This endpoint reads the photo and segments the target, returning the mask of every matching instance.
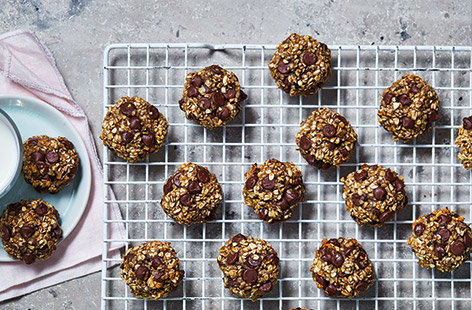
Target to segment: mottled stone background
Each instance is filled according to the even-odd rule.
[[[448,45],[472,45],[472,0],[441,1],[437,0],[395,1],[384,0],[342,1],[336,0],[314,1],[261,1],[245,0],[241,1],[187,0],[175,1],[119,0],[115,1],[87,0],[0,0],[0,32],[5,32],[27,27],[33,30],[53,52],[60,70],[75,99],[87,113],[94,135],[98,137],[101,118],[102,92],[102,51],[107,44],[126,42],[197,42],[220,43],[276,43],[292,32],[311,34],[320,40],[329,44]],[[0,304],[0,308],[9,309],[97,309],[100,304],[100,274],[97,273],[43,290]]]

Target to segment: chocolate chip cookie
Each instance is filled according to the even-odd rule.
[[[171,217],[177,222],[186,226],[197,223],[204,223],[212,219],[222,199],[222,190],[215,174],[210,173],[207,168],[191,163],[183,163],[175,173],[168,178],[163,187],[163,196],[161,200],[161,205],[166,214]]]
[[[440,209],[429,214],[421,216],[412,223],[412,234],[407,241],[417,256],[419,265],[424,268],[436,268],[440,271],[449,272],[458,268],[463,262],[469,258],[472,250],[472,231],[469,225],[464,222],[464,218],[455,212],[445,209]]]
[[[147,155],[157,152],[165,140],[168,130],[168,124],[166,119],[162,113],[153,105],[139,97],[122,97],[113,105],[108,108],[108,111],[102,123],[102,129],[100,137],[105,145],[118,156],[130,162],[134,162],[143,161]]]
[[[254,301],[271,291],[277,284],[279,273],[279,260],[277,253],[269,243],[260,239],[245,236],[241,234],[237,234],[228,240],[219,250],[219,255],[217,259],[218,264],[224,275],[224,284],[226,288],[230,289],[233,294],[242,298],[247,298]]]
[[[395,212],[402,210],[407,204],[408,200],[405,191],[405,186],[403,177],[398,175],[394,170],[377,165],[371,165],[363,164],[359,170],[351,173],[340,179],[344,184],[343,198],[346,200],[346,209],[359,226],[370,226],[379,227],[392,218]]]
[[[378,111],[379,122],[386,130],[392,134],[394,141],[403,140],[401,141],[406,142],[423,134],[431,127],[433,123],[439,119],[439,108],[440,102],[436,92],[422,77],[412,74],[406,74],[400,79],[396,81],[388,88],[383,93],[381,100],[380,108]]]
[[[459,127],[458,134],[455,142],[457,147],[461,148],[460,149],[457,155],[463,166],[467,169],[472,169],[472,115],[463,119],[462,127]]]
[[[189,73],[186,78],[183,92],[183,96],[179,103],[181,110],[185,112],[187,119],[194,121],[199,124],[208,129],[212,129],[226,125],[237,116],[241,108],[240,104],[247,98],[246,94],[242,91],[237,76],[231,71],[224,69],[217,65],[212,65],[200,71]]]
[[[278,46],[269,63],[269,67],[271,75],[278,87],[291,96],[304,96],[316,94],[331,74],[331,50],[323,43],[319,42],[309,35],[301,35],[293,33]]]
[[[62,230],[59,223],[60,219],[59,214],[53,206],[39,199],[35,200],[23,200],[19,202],[8,205],[0,218],[0,232],[4,250],[11,256],[28,264],[34,263],[36,259],[45,260],[49,258],[56,249],[56,245],[62,237]]]
[[[285,221],[290,218],[298,203],[304,200],[305,187],[303,183],[301,171],[291,162],[281,162],[276,159],[269,159],[259,166],[255,163],[249,171],[245,173],[246,181],[243,189],[244,203],[253,209],[260,219],[270,223]]]
[[[374,282],[375,276],[374,271],[374,267],[362,246],[358,243],[356,239],[341,238],[335,239],[323,239],[320,248],[316,250],[313,264],[311,268],[312,276],[318,288],[322,289],[327,296],[334,297],[338,297],[353,298],[365,292]]]
[[[139,298],[152,299],[156,300],[166,297],[173,291],[177,289],[184,276],[184,271],[180,269],[180,261],[169,242],[163,242],[155,240],[131,248],[127,250],[120,265],[120,275],[123,280],[129,287],[132,294]]]
[[[56,193],[71,183],[72,180],[74,179],[79,167],[79,158],[73,143],[66,138],[62,137],[52,138],[45,135],[31,137],[23,143],[23,149],[24,151],[22,173],[26,182],[32,185],[35,190],[41,193],[49,192],[50,193]]]
[[[296,136],[296,143],[301,154],[309,164],[320,169],[327,169],[334,166],[337,167],[348,161],[355,148],[355,144],[357,140],[357,135],[350,123],[340,114],[327,108],[315,109],[307,119],[301,123],[301,127]]]

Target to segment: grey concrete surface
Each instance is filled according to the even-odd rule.
[[[34,31],[52,51],[66,82],[74,97],[87,113],[94,135],[98,139],[101,116],[102,85],[101,74],[103,48],[110,43],[133,42],[198,42],[221,43],[277,43],[292,32],[311,34],[320,40],[329,44],[465,45],[472,45],[472,0],[440,1],[421,0],[411,1],[370,0],[356,1],[327,0],[323,1],[262,1],[244,0],[240,1],[186,0],[179,1],[79,0],[0,0],[0,33],[27,27]],[[20,298],[0,303],[0,309],[97,309],[100,304],[100,274],[94,274],[36,292]]]

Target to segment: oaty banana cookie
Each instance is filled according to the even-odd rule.
[[[353,219],[361,226],[367,225],[369,226],[380,227],[387,221],[393,217],[394,213],[403,209],[407,204],[408,200],[405,191],[405,186],[403,177],[398,175],[394,170],[377,165],[371,165],[363,164],[359,170],[351,173],[340,179],[344,184],[343,198],[346,200],[346,210],[349,211]]]
[[[244,203],[253,209],[259,218],[270,223],[284,221],[290,218],[298,203],[304,200],[305,187],[303,183],[301,171],[291,162],[281,162],[276,159],[269,159],[259,166],[255,163],[249,171],[245,173],[246,181],[243,189]]]
[[[269,243],[260,239],[245,236],[241,234],[237,234],[228,240],[219,250],[219,255],[217,259],[218,264],[224,275],[224,286],[230,289],[232,293],[242,298],[247,298],[255,301],[272,290],[277,283],[279,274],[279,260],[277,253]]]
[[[375,276],[374,271],[374,267],[362,246],[358,243],[356,239],[344,238],[338,238],[336,239],[323,239],[320,248],[316,250],[313,264],[311,268],[312,276],[318,288],[322,289],[327,296],[351,298],[359,295],[366,291],[374,282]]]
[[[242,91],[237,76],[232,72],[222,68],[217,65],[212,65],[200,71],[189,73],[186,78],[183,92],[183,96],[179,103],[181,110],[185,112],[187,119],[194,121],[208,129],[212,129],[226,125],[237,116],[241,109],[240,104],[247,98],[246,94]]]
[[[52,193],[56,193],[71,183],[77,173],[79,166],[79,158],[74,146],[67,138],[62,137],[52,138],[45,135],[31,137],[23,143],[23,149],[24,151],[22,173],[26,182],[32,185],[35,190],[41,193],[47,192]]]
[[[463,262],[469,258],[472,250],[472,231],[469,225],[464,222],[464,218],[455,212],[445,209],[440,209],[429,214],[421,216],[412,223],[412,234],[407,241],[419,260],[419,265],[424,268],[436,268],[440,271],[447,272],[457,269]]]
[[[0,218],[0,229],[3,247],[8,254],[13,257],[21,260],[28,264],[34,263],[36,259],[45,260],[49,258],[56,249],[56,245],[62,237],[62,230],[59,223],[60,219],[59,214],[53,206],[39,199],[34,200],[23,200],[19,202],[8,205]]]
[[[300,35],[293,33],[278,46],[269,63],[269,67],[271,75],[279,88],[292,96],[316,94],[331,74],[331,52],[327,46],[323,43],[319,42],[309,35]]]
[[[213,219],[215,213],[222,199],[222,190],[215,174],[210,173],[207,168],[191,163],[183,163],[175,173],[168,178],[163,187],[163,196],[161,200],[161,205],[166,214],[171,217],[177,222],[186,226],[197,223],[203,223]]]
[[[467,169],[472,169],[472,115],[463,119],[463,123],[461,127],[459,127],[458,135],[455,142],[457,147],[461,148],[460,149],[457,155],[463,166]]]
[[[121,97],[114,105],[109,107],[106,115],[102,123],[102,129],[100,137],[105,145],[118,156],[130,162],[143,161],[148,154],[156,153],[158,151],[165,139],[168,131],[168,124],[166,119],[155,106],[151,104],[139,97]]]
[[[383,93],[379,110],[378,111],[379,122],[386,130],[392,134],[394,142],[400,140],[406,142],[417,137],[426,132],[432,125],[432,123],[439,119],[439,107],[440,103],[436,92],[422,77],[412,74],[406,75],[396,81],[388,88]]]
[[[131,248],[127,250],[120,265],[120,275],[123,280],[129,287],[132,294],[139,298],[152,299],[156,300],[166,297],[173,291],[177,289],[184,276],[184,271],[180,269],[180,261],[169,242],[163,242],[155,240]]]
[[[302,122],[300,130],[296,136],[296,143],[301,154],[309,164],[321,169],[327,169],[334,166],[337,167],[348,161],[354,150],[357,139],[357,135],[349,122],[340,114],[327,108],[315,109],[306,120]]]

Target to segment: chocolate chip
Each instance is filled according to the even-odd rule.
[[[428,117],[429,122],[434,122],[438,120],[439,120],[439,115],[437,111],[434,110],[433,109],[429,115],[429,119]]]
[[[350,247],[348,247],[344,249],[344,255],[346,258],[353,252],[355,248],[352,246]]]
[[[405,187],[404,183],[401,179],[397,178],[393,183],[394,186],[397,192],[399,192],[403,191]]]
[[[154,274],[153,279],[156,282],[161,282],[163,275],[164,277],[164,272],[158,272]]]
[[[136,130],[140,130],[141,128],[141,123],[139,118],[137,117],[133,117],[129,119],[129,124],[130,128]]]
[[[415,84],[411,86],[410,90],[414,93],[415,93],[415,94],[420,92],[420,88],[418,88],[417,84]]]
[[[467,130],[471,130],[472,128],[472,121],[471,117],[467,118],[467,117],[463,119],[463,128]]]
[[[259,291],[260,290],[265,293],[270,292],[273,288],[273,284],[270,282],[268,282],[264,284],[259,287]]]
[[[145,145],[148,146],[153,146],[155,143],[156,142],[155,137],[153,134],[143,134],[142,136],[142,140]]]
[[[354,193],[351,197],[352,201],[354,205],[358,206],[362,205],[363,201],[365,201],[365,197],[363,194],[362,196],[357,194],[358,193]]]
[[[382,213],[379,216],[379,221],[383,223],[384,222],[391,216],[392,212],[393,211],[386,211]]]
[[[56,163],[58,162],[60,157],[59,153],[58,153],[54,151],[49,151],[46,155],[46,160],[50,163]]]
[[[441,242],[444,243],[448,240],[449,240],[449,238],[451,234],[449,230],[445,228],[441,228],[437,233],[441,238]]]
[[[281,59],[278,64],[278,68],[277,68],[280,73],[285,74],[289,72],[290,71],[290,67],[289,64],[285,64]]]
[[[211,103],[210,99],[206,98],[207,97],[202,97],[199,101],[200,105],[205,109],[210,109],[211,107]]]
[[[218,116],[221,120],[225,120],[229,118],[231,114],[231,113],[228,107],[224,106],[225,107],[222,107],[221,111],[218,112]]]
[[[324,289],[326,288],[327,284],[327,282],[321,275],[317,274],[316,273],[315,278],[317,283]]]
[[[45,215],[46,213],[47,215],[48,209],[48,208],[46,204],[41,202],[42,203],[39,203],[35,209],[35,213],[41,216]]]
[[[234,98],[236,94],[236,90],[232,88],[231,88],[229,89],[228,89],[224,95],[225,98],[228,99]]]
[[[144,266],[139,266],[135,272],[137,279],[142,280],[144,280],[147,276],[148,272],[148,268]]]
[[[311,65],[315,64],[317,60],[317,56],[314,53],[310,52],[305,52],[302,58],[303,62],[307,65]]]
[[[53,230],[53,232],[58,239],[62,238],[62,233],[63,233],[61,228],[59,226],[57,227]]]
[[[450,221],[451,223],[451,217],[446,215],[440,215],[439,220],[439,221],[440,226],[446,226]]]
[[[453,242],[450,247],[450,252],[454,254],[455,255],[463,255],[465,251],[465,247],[463,242],[459,240],[457,240]]]
[[[245,184],[246,189],[251,190],[256,184],[258,180],[257,176],[253,176],[249,177],[246,181]]]
[[[43,153],[39,151],[36,151],[31,154],[31,160],[36,163],[39,162],[44,162],[45,158],[45,157],[44,153]]]
[[[331,142],[327,142],[327,146],[329,150],[333,150],[337,147],[336,146],[335,144]]]
[[[240,101],[242,101],[246,100],[248,96],[247,95],[244,91],[241,90],[240,93]]]
[[[3,225],[1,229],[2,233],[2,240],[6,242],[7,241],[11,238],[11,235],[10,228],[4,225]]]
[[[212,101],[214,102],[216,106],[224,106],[225,102],[225,100],[224,96],[220,91],[213,93],[212,97]]]
[[[405,94],[398,96],[398,100],[402,105],[407,106],[409,106],[412,102],[412,101],[409,97],[409,96]]]
[[[203,167],[199,167],[197,171],[197,178],[200,182],[205,183],[209,182],[210,180],[210,175],[209,171],[205,168]]]
[[[393,172],[389,169],[387,169],[385,177],[387,181],[392,182],[394,182],[397,178]]]
[[[163,265],[163,263],[162,259],[158,256],[157,256],[153,258],[152,263],[152,267],[157,268],[162,265]]]
[[[407,129],[410,129],[414,127],[414,121],[410,118],[407,116],[406,116],[402,118],[402,126]]]
[[[275,187],[276,183],[275,179],[270,180],[269,176],[267,176],[263,178],[261,184],[263,188],[267,190],[271,190]]]
[[[206,94],[207,93],[212,93],[213,91],[210,87],[205,84],[203,84],[203,86]]]
[[[443,257],[445,254],[445,249],[443,245],[442,245],[439,244],[434,247],[434,252],[435,256],[439,258],[439,259]]]
[[[263,208],[264,209],[260,209],[258,213],[260,219],[262,220],[266,220],[268,215],[267,213],[267,209]]]
[[[255,268],[259,267],[261,263],[261,260],[257,259],[253,259],[255,258],[251,255],[249,257],[248,255],[246,262],[247,260],[248,265]]]
[[[288,204],[291,205],[297,203],[300,197],[300,195],[298,191],[294,189],[290,189],[285,192],[285,199],[286,199]]]
[[[121,135],[122,140],[124,143],[128,143],[132,141],[134,136],[134,135],[129,132],[123,132]]]
[[[333,256],[328,252],[324,253],[323,253],[321,257],[321,260],[325,262],[330,263],[332,262]]]
[[[361,293],[365,291],[368,287],[368,283],[366,281],[362,281],[358,283],[357,283],[355,287],[355,290],[359,293]]]
[[[191,194],[185,193],[187,194],[182,195],[179,200],[184,206],[189,206],[191,204],[192,198],[190,195]]]
[[[158,119],[160,114],[159,113],[158,109],[155,106],[151,105],[147,108],[147,113],[148,113],[151,119]]]
[[[340,253],[336,253],[332,259],[332,263],[335,267],[339,267],[338,268],[342,266],[344,262],[344,259]]]
[[[172,192],[173,186],[171,180],[166,180],[168,181],[164,184],[163,189],[164,195],[167,195],[171,190]]]
[[[202,189],[198,181],[191,181],[188,186],[188,191],[193,194],[195,194],[200,193]]]
[[[215,74],[221,74],[222,72],[222,68],[220,66],[216,65],[212,65],[210,66],[205,68],[205,70],[207,70]]]
[[[365,170],[359,170],[361,171],[357,171],[354,175],[354,179],[358,182],[361,182],[367,179],[368,175],[368,172]]]
[[[341,154],[341,155],[345,157],[349,155],[349,151],[344,147],[340,149],[339,150]]]
[[[226,260],[226,264],[228,265],[232,265],[238,260],[239,256],[240,255],[236,252],[237,253],[232,253],[229,255],[228,256]]]
[[[305,135],[300,138],[300,146],[303,150],[307,150],[311,148],[312,142],[306,135]]]
[[[386,104],[390,104],[391,100],[391,99],[395,96],[391,93],[388,92],[383,95],[383,100]]]
[[[198,91],[197,88],[196,88],[192,86],[190,86],[187,91],[188,98],[189,97],[196,97],[198,95]]]
[[[265,257],[266,261],[271,261],[273,265],[278,265],[279,261],[279,259],[276,254],[273,253],[269,254],[266,258]]]
[[[282,199],[277,202],[276,205],[278,207],[283,210],[284,210],[288,209],[289,205],[289,204],[286,199],[282,197]]]
[[[330,296],[334,297],[339,295],[339,291],[337,287],[336,289],[336,286],[332,284],[330,284],[326,289],[326,293]]]
[[[238,286],[239,284],[238,280],[236,279],[229,279],[227,282],[227,287],[229,287]]]
[[[203,79],[199,76],[195,76],[191,81],[191,84],[196,87],[199,88],[203,83]]]
[[[33,146],[39,145],[38,144],[38,139],[29,139],[28,141],[28,145]]]
[[[29,239],[34,233],[35,231],[34,227],[28,226],[24,226],[20,228],[20,232],[21,236],[25,239]]]
[[[367,257],[366,259],[365,255],[359,255],[355,260],[356,266],[357,264],[359,268],[362,269],[368,266]]]
[[[470,234],[466,232],[463,238],[464,245],[467,247],[472,247],[472,238]]]
[[[330,124],[328,124],[323,127],[322,131],[324,135],[325,136],[329,138],[335,136],[336,132],[336,128],[332,125]]]
[[[243,276],[244,281],[248,283],[253,283],[257,281],[258,277],[258,272],[254,269],[248,269],[244,271]]]
[[[34,263],[36,259],[36,256],[35,255],[31,253],[27,253],[22,256],[22,259],[25,263],[29,265],[30,264]]]
[[[385,189],[382,187],[380,186],[373,190],[374,197],[378,200],[382,201],[385,200],[387,193]]]
[[[133,114],[133,113],[136,109],[135,105],[131,102],[126,102],[122,104],[121,104],[120,108],[120,112],[125,115],[128,116]]]
[[[247,239],[245,238],[247,237],[242,234],[236,234],[238,235],[234,235],[232,238],[232,242],[237,243],[239,243],[241,241]]]

